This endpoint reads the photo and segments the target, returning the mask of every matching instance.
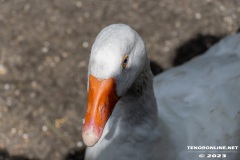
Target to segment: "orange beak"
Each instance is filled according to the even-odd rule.
[[[102,80],[97,79],[97,78],[91,75],[89,77],[89,83],[88,102],[87,109],[85,117],[85,119],[82,130],[82,135],[84,143],[88,146],[92,146],[96,144],[100,138],[102,134],[105,125],[112,112],[113,109],[119,98],[116,93],[115,82],[113,78],[106,79]]]

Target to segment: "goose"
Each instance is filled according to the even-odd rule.
[[[84,143],[88,146],[85,155],[85,160],[180,160],[209,159],[209,155],[220,159],[237,160],[240,155],[237,149],[240,143],[240,34],[229,36],[223,39],[211,48],[204,54],[178,67],[166,71],[154,77],[150,69],[150,64],[143,40],[134,29],[124,24],[112,24],[101,31],[96,38],[91,50],[88,71],[88,94],[87,107],[82,129],[82,135]]]

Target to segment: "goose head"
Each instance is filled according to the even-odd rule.
[[[82,135],[84,143],[88,146],[92,146],[96,144],[100,138],[102,134],[104,127],[114,108],[116,104],[119,100],[130,88],[136,79],[143,69],[146,63],[147,59],[144,42],[141,38],[133,29],[126,25],[122,24],[115,24],[107,27],[102,30],[98,35],[92,47],[89,64],[88,73],[88,101],[86,113],[84,122],[82,130]]]

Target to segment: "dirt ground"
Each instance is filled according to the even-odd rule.
[[[104,0],[100,1],[92,0],[0,0],[0,160],[25,160],[29,159],[48,160],[80,160],[83,156],[82,151],[84,147],[81,136],[81,126],[87,97],[86,93],[87,67],[91,46],[98,32],[104,27],[113,23],[124,23],[129,25],[137,31],[144,39],[150,59],[154,62],[152,67],[158,72],[180,64],[203,52],[222,37],[236,32],[240,26],[240,0],[163,0],[159,1],[133,0]]]

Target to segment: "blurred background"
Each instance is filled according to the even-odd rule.
[[[93,0],[0,0],[0,160],[10,159],[15,160],[73,160],[82,159],[84,146],[81,135],[81,126],[87,99],[86,85],[87,81],[87,66],[91,47],[98,32],[104,27],[114,23],[124,23],[129,25],[141,35],[145,42],[154,73],[158,73],[181,64],[202,53],[224,36],[236,33],[240,25],[240,0],[158,0],[147,1],[143,0],[105,0],[99,1]]]

